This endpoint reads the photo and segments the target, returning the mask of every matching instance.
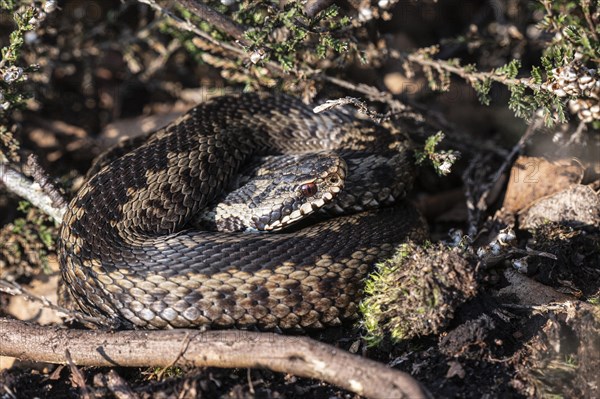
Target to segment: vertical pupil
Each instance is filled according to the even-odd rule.
[[[306,183],[301,186],[301,191],[304,196],[312,196],[316,194],[317,190],[317,185],[314,183]]]

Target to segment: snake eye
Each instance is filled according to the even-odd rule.
[[[316,184],[311,182],[312,183],[307,183],[303,184],[300,186],[300,190],[303,196],[308,197],[312,196],[316,194],[318,189]]]

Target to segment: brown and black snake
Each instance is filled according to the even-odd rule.
[[[144,138],[132,140],[111,151],[97,162],[93,174],[71,200],[60,231],[59,248],[61,271],[69,294],[82,311],[104,319],[121,328],[244,327],[298,329],[334,325],[356,316],[362,282],[375,263],[391,256],[396,246],[408,238],[422,236],[422,222],[416,211],[400,202],[411,185],[412,173],[409,142],[403,133],[357,117],[343,110],[314,114],[311,107],[292,97],[282,94],[246,93],[213,98],[190,110],[176,121]],[[291,190],[325,207],[316,213],[329,215],[312,216],[298,225],[273,233],[207,231],[197,228],[197,215],[221,200],[240,172],[259,157],[282,154],[303,154],[326,151],[339,155],[348,167],[339,173],[347,179],[334,200],[311,180]],[[270,211],[270,215],[291,215],[292,209]]]

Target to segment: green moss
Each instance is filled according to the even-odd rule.
[[[394,342],[441,331],[452,318],[456,307],[475,294],[477,286],[473,270],[468,262],[452,249],[437,245],[418,246],[412,243],[401,245],[393,258],[376,266],[376,270],[365,283],[365,298],[358,307],[363,316],[362,325],[366,331],[366,342],[371,345],[376,345],[389,336]]]

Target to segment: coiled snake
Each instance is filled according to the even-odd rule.
[[[397,244],[422,232],[420,216],[410,208],[402,205],[390,206],[405,195],[411,181],[408,141],[403,134],[340,111],[318,114],[298,100],[282,94],[248,93],[214,98],[192,109],[176,121],[141,140],[135,139],[114,150],[100,160],[93,175],[71,200],[60,231],[59,250],[62,274],[69,293],[81,310],[125,328],[213,327],[314,328],[337,324],[356,315],[362,281],[374,263],[389,257]],[[317,213],[351,214],[317,221],[309,220],[279,233],[215,232],[194,228],[198,213],[221,198],[222,192],[234,182],[236,174],[258,156],[319,151],[336,153],[344,159],[347,169],[341,164],[328,165],[340,177],[348,175],[342,190],[337,178],[331,179],[319,170],[315,179],[332,180],[337,198]],[[333,198],[313,180],[291,190],[311,203],[303,207],[310,212]],[[267,218],[298,215],[287,202],[283,211],[271,210]],[[389,206],[385,209],[366,211],[381,206]],[[255,221],[271,221],[259,216]]]

